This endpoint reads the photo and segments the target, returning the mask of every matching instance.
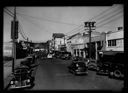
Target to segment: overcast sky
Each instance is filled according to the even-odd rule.
[[[108,9],[113,6],[99,6],[94,7],[90,6],[91,7],[16,7],[17,17],[20,23],[20,27],[28,38],[33,41],[46,41],[52,38],[52,34],[55,33],[67,33],[80,26],[80,25],[84,25],[84,21],[85,22],[97,15],[104,11]],[[7,7],[4,10],[4,41],[11,41],[10,37],[11,33],[11,20],[13,20],[13,18],[6,13],[7,11],[6,9],[11,10],[9,11],[14,12],[14,7]],[[24,39],[20,36],[22,35],[19,35],[19,39]]]

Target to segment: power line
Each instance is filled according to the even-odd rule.
[[[114,20],[117,21],[115,20],[122,16],[121,14],[120,16],[118,15],[118,17],[105,23],[99,26],[98,27],[98,28],[105,25],[114,21]]]
[[[26,37],[26,41],[28,37],[27,37],[24,32],[20,23],[19,24],[19,28],[21,32],[21,33],[25,39],[25,37]]]
[[[102,12],[90,19],[87,21],[90,21],[95,18],[95,19],[100,16],[107,12],[108,11],[109,11],[116,7],[117,8],[121,6],[111,6],[113,7],[109,8]],[[78,25],[78,27],[70,31],[69,33],[73,31],[78,28],[80,27]],[[80,26],[82,26],[81,24]],[[66,34],[68,34],[67,32]],[[108,14],[107,13],[107,15],[108,15]],[[103,16],[102,17],[103,19]],[[75,32],[76,32],[76,31],[75,30]]]
[[[27,36],[24,33],[22,29],[22,28],[19,22],[19,32],[23,38],[23,39],[27,40],[25,37]],[[14,17],[14,13],[12,13],[10,10],[7,9],[7,8],[5,8],[7,11],[5,11],[7,14],[10,15],[11,17]],[[7,11],[9,11],[7,12]],[[9,12],[9,13],[8,12]],[[10,13],[11,13],[11,14]],[[12,15],[11,15],[12,14]],[[24,35],[23,35],[24,34]]]
[[[113,12],[114,10],[113,8],[115,8],[115,9],[117,10],[117,9],[120,9],[120,6],[113,6],[100,13],[92,18],[89,21],[91,21],[92,19],[95,19],[96,20],[96,19],[101,19],[107,16],[106,15],[108,16],[110,14],[115,12]],[[108,14],[107,12],[109,12]],[[106,12],[107,14],[105,14]],[[116,9],[116,8],[118,8]],[[113,9],[113,10],[112,9]],[[104,14],[105,14],[105,15]],[[99,18],[98,17],[99,17]]]
[[[42,30],[43,28],[40,27],[39,25],[35,24],[33,22],[31,22],[31,20],[29,20],[29,23],[33,24],[35,26],[39,29],[40,28]],[[47,32],[52,33],[52,32],[50,32],[49,30],[43,30]],[[28,18],[26,18],[27,20],[25,20],[22,15],[22,17],[24,20],[28,22],[27,20],[28,20]],[[38,27],[37,26],[38,26]]]
[[[100,23],[104,22],[109,19],[113,17],[118,15],[119,14],[123,12],[124,11],[117,11],[117,13],[115,12],[111,15],[108,16],[104,19],[96,23],[96,25],[98,24],[102,24]]]
[[[6,8],[3,9],[7,9],[5,10],[7,11],[13,15],[15,14],[8,9]]]
[[[81,29],[80,27],[83,27],[83,25],[82,25],[78,26],[78,27],[74,29],[69,32],[65,33],[67,34],[71,34],[69,33],[75,32]]]
[[[16,14],[19,14],[21,16],[22,15],[27,17],[36,19],[46,21],[56,23],[69,25],[76,25],[79,26],[77,24],[67,23],[54,20],[45,19],[45,18],[36,17],[24,14],[18,13]]]
[[[6,11],[5,10],[3,11],[12,17],[14,17],[14,16],[10,14]]]
[[[19,32],[25,41],[26,40],[27,40],[24,36],[21,31],[21,28],[19,28]]]
[[[113,15],[113,14],[110,16],[108,17],[110,18],[117,15],[118,14],[122,12],[122,8],[121,10],[120,8],[121,11],[117,11],[117,13]],[[104,13],[107,13],[105,12],[111,9],[115,7],[113,7],[111,8],[110,8],[104,11],[97,15],[97,17],[99,17],[98,15],[100,15]],[[102,24],[101,23],[106,21],[108,18],[103,20],[98,24]],[[88,20],[90,20],[94,19],[96,16],[91,19]],[[119,6],[117,7],[115,8],[117,8],[121,7]],[[112,11],[112,13],[116,13],[114,12]],[[102,18],[105,16],[100,17]],[[107,14],[108,15],[111,13]],[[78,31],[78,30],[77,29],[77,31]],[[76,32],[76,31],[75,30],[75,32]],[[79,32],[80,32],[80,31],[79,30]]]

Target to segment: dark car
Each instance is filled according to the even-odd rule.
[[[101,75],[109,75],[110,67],[111,64],[108,62],[104,62],[103,64],[98,64],[97,69],[97,70],[96,74]]]
[[[71,59],[74,61],[83,61],[84,60],[83,57],[76,56]]]
[[[124,66],[125,58],[123,53],[120,53],[116,54],[112,61],[114,62],[111,64],[111,67],[109,75],[110,78],[114,78],[123,79],[124,77]]]
[[[111,62],[114,56],[114,54],[113,53],[105,52],[100,58],[100,60],[98,60],[97,65],[97,73],[95,74],[104,75],[109,75],[110,68],[111,64],[110,62]]]
[[[69,52],[62,52],[61,55],[61,59],[67,60],[71,59],[71,53]]]
[[[124,57],[124,53],[123,52],[113,51],[104,51],[102,56],[98,62],[97,69],[97,74],[104,74],[112,78],[123,78],[124,76],[124,61],[125,63]]]
[[[9,84],[10,85],[9,89],[18,89],[32,87],[34,84],[34,77],[32,75],[32,71],[26,66],[23,66],[15,68],[13,75],[13,77]]]
[[[68,67],[69,72],[70,72],[76,75],[84,74],[88,74],[87,67],[84,62],[78,61],[76,62],[72,62]]]
[[[60,57],[62,53],[59,51],[52,51],[53,57],[56,58],[60,58]]]

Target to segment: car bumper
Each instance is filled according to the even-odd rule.
[[[77,75],[84,74],[88,74],[88,72],[76,72]]]
[[[26,88],[31,86],[31,84],[28,85],[20,86],[11,85],[10,88],[11,89],[17,89],[22,88]]]
[[[10,89],[15,89],[24,88],[31,87],[32,86],[32,82],[28,82],[24,81],[23,82],[19,82],[11,84],[10,82],[9,90]]]
[[[97,74],[102,75],[109,75],[109,72],[99,71],[97,71]]]

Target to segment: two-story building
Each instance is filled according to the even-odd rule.
[[[54,50],[62,51],[66,51],[66,42],[65,35],[62,33],[53,33],[52,37],[53,39],[52,40],[52,44],[53,42],[52,46]]]
[[[113,32],[108,32],[106,35],[106,51],[124,51],[124,32],[122,28],[121,30],[120,30]]]

